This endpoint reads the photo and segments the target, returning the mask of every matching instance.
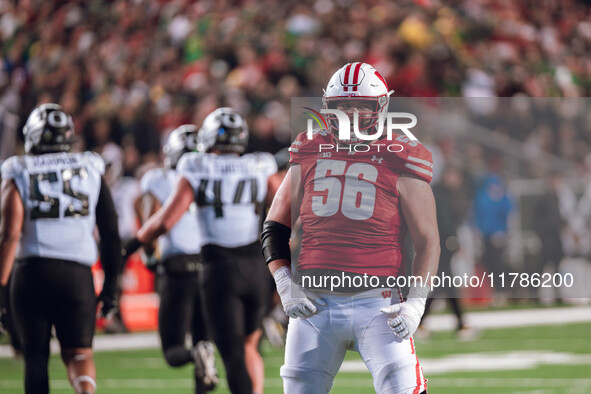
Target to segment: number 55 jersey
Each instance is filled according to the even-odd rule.
[[[97,248],[93,233],[95,225],[95,210],[101,186],[101,178],[106,168],[100,155],[92,152],[83,153],[55,153],[36,155],[12,156],[1,165],[2,180],[12,179],[15,183],[22,200],[25,214],[18,258],[33,257],[43,257],[73,261],[90,266],[97,261]]]
[[[431,153],[417,141],[412,141],[402,135],[391,141],[378,141],[367,145],[337,146],[330,134],[319,132],[308,139],[306,133],[299,134],[290,149],[290,163],[301,167],[301,186],[304,196],[299,210],[303,233],[297,271],[311,269],[344,271],[348,273],[378,276],[397,276],[404,260],[404,242],[407,229],[401,210],[397,184],[399,177],[405,174],[431,182],[433,169]]]

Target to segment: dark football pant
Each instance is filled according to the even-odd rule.
[[[200,290],[199,276],[197,271],[189,272],[173,272],[167,271],[157,276],[157,285],[160,298],[160,305],[158,319],[158,328],[162,346],[162,350],[166,361],[172,367],[182,366],[192,361],[190,350],[185,347],[185,337],[187,332],[191,333],[193,346],[199,341],[209,339],[206,329]],[[165,270],[168,264],[172,265],[179,260],[173,258],[163,263]],[[200,262],[200,258],[195,258],[196,262]]]
[[[207,245],[203,247],[202,252],[204,263],[202,282],[205,312],[210,331],[223,360],[226,369],[229,388],[233,394],[252,394],[252,383],[245,364],[245,338],[259,328],[268,303],[269,285],[268,278],[270,274],[262,259],[259,242],[236,248],[226,248],[214,245]]]
[[[14,324],[14,319],[12,316],[11,305],[10,300],[8,300],[7,307],[7,312],[8,316],[7,323],[7,328],[10,338],[11,344],[15,352],[22,353],[22,347],[19,336]],[[12,279],[12,275],[9,277],[8,288],[10,288],[10,284]]]
[[[62,349],[91,348],[95,329],[96,300],[93,279],[90,267],[70,261],[42,258],[28,258],[16,262],[10,288],[10,300],[13,313],[15,327],[21,341],[25,366],[25,393],[45,394],[49,392],[49,384],[47,371],[50,349],[51,326],[55,326],[56,334]]]

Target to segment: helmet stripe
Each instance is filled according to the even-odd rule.
[[[359,76],[359,74],[362,62],[358,62],[355,67],[353,76],[353,80],[352,84],[354,85],[353,88],[354,91],[357,91],[359,80],[358,82]]]
[[[387,92],[388,90],[388,85],[386,81],[382,75],[376,70],[375,73],[376,76],[383,82],[386,87]]]
[[[344,74],[344,78],[343,83],[344,87],[344,91],[348,91],[348,87],[349,75],[352,64],[350,62],[346,67]]]

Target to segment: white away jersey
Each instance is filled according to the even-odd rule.
[[[198,254],[201,250],[201,237],[196,214],[196,206],[192,204],[190,210],[185,213],[169,232],[159,237],[158,242],[162,259],[177,254]],[[157,168],[146,172],[142,178],[140,185],[142,194],[150,193],[158,200],[160,204],[163,204],[172,192],[178,175],[175,170]]]
[[[232,248],[248,245],[259,239],[260,214],[256,209],[266,198],[268,178],[278,170],[274,156],[268,153],[257,152],[241,156],[194,153],[186,153],[181,159],[177,167],[179,173],[189,181],[193,187],[197,204],[204,245],[209,244]]]
[[[19,258],[28,257],[44,257],[69,260],[92,266],[97,259],[97,248],[93,233],[95,225],[95,211],[105,166],[101,156],[92,152],[83,153],[57,153],[37,155],[14,156],[4,162],[1,168],[2,179],[13,179],[17,187],[24,205],[25,215],[20,245]]]

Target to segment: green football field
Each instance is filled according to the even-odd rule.
[[[519,393],[542,394],[551,393],[591,393],[591,324],[577,324],[489,330],[483,331],[481,339],[469,342],[458,342],[451,332],[438,333],[428,340],[416,341],[416,347],[429,380],[429,392],[446,394],[457,393]],[[172,369],[166,366],[158,350],[106,351],[96,353],[99,392],[117,394],[192,393],[191,367]],[[357,354],[350,352],[336,380],[332,392],[338,394],[373,393],[371,377],[364,367]],[[7,394],[22,393],[22,360],[0,359],[0,393]],[[283,359],[283,350],[272,349],[265,341],[262,346],[266,369],[266,393],[282,393],[279,369]],[[52,393],[72,393],[65,376],[65,370],[58,356],[54,355],[51,360],[50,373]],[[215,392],[221,394],[228,393],[225,382]]]

